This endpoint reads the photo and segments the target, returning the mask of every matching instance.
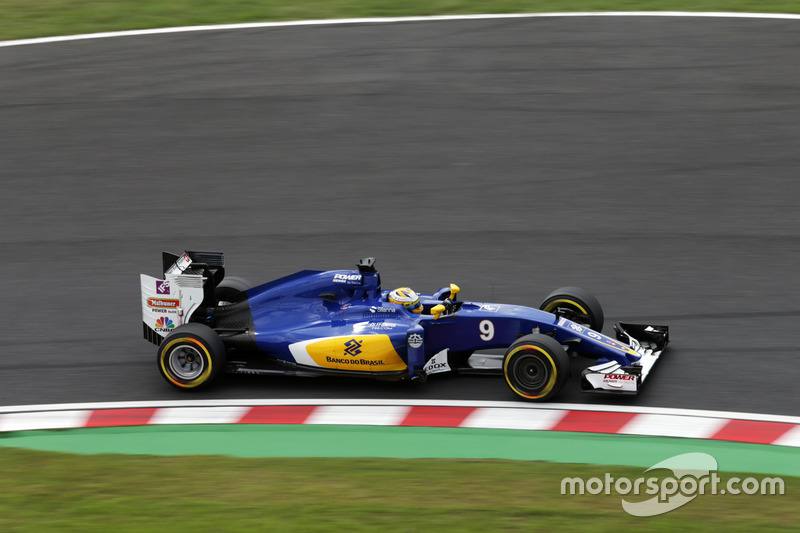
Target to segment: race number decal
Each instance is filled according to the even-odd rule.
[[[493,323],[489,320],[484,320],[479,323],[480,338],[485,341],[489,341],[493,339],[495,331]]]

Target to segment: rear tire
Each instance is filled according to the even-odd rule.
[[[604,315],[602,307],[596,297],[588,291],[578,287],[562,287],[550,293],[541,305],[540,309],[588,327],[593,330],[601,333],[604,323]]]
[[[222,371],[225,363],[226,350],[223,342],[217,333],[207,326],[197,323],[190,323],[178,327],[164,339],[158,349],[157,358],[158,367],[161,374],[171,385],[183,390],[195,390],[208,387]]]
[[[567,353],[558,341],[551,337],[541,334],[531,334],[521,338],[509,347],[505,355],[503,365],[503,373],[508,384],[514,393],[527,400],[534,401],[545,401],[555,396],[563,387],[569,376],[569,358]]]
[[[226,305],[243,301],[246,299],[245,291],[253,286],[246,279],[238,277],[225,277],[215,289],[215,297],[217,306],[222,305]]]

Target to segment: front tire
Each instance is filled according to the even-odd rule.
[[[604,323],[604,315],[602,307],[596,297],[588,291],[578,287],[562,287],[550,293],[541,305],[540,309],[588,327],[593,330],[601,333]]]
[[[158,367],[161,374],[171,385],[183,390],[195,390],[208,387],[222,371],[225,363],[225,345],[217,333],[207,326],[197,323],[190,323],[178,327],[164,339],[158,349],[157,358]]]
[[[505,355],[503,365],[503,373],[507,383],[514,393],[527,400],[536,401],[545,401],[555,396],[563,387],[569,376],[569,358],[566,352],[559,342],[553,338],[542,334],[532,334],[521,338],[509,347]]]

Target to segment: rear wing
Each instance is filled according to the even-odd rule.
[[[220,252],[204,252],[188,251],[179,256],[168,252],[162,252],[163,276],[159,279],[144,274],[140,275],[141,289],[141,300],[144,338],[158,346],[164,337],[177,327],[188,322],[194,312],[201,307],[213,305],[215,288],[224,277],[224,255]]]

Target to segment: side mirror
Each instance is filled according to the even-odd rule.
[[[450,283],[450,297],[454,302],[456,299],[456,295],[459,291],[460,293],[460,288],[456,284]]]
[[[433,320],[438,320],[441,314],[445,312],[446,308],[443,304],[438,304],[431,309],[431,313],[433,316]]]

